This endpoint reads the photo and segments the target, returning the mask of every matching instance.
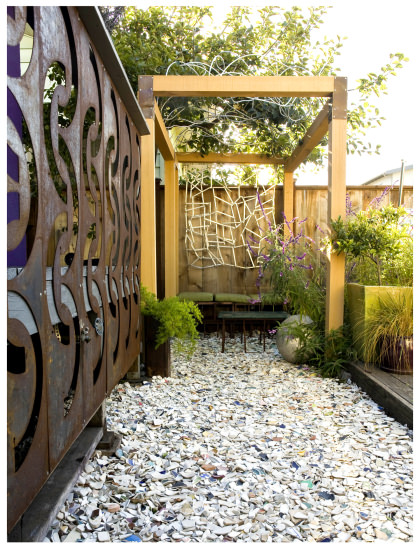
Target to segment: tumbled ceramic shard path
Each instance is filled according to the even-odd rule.
[[[264,354],[257,338],[247,341],[247,354],[239,340],[227,340],[225,354],[220,353],[220,338],[203,337],[191,361],[181,357],[173,359],[173,377],[164,379],[158,377],[139,385],[120,383],[107,401],[108,428],[123,435],[121,447],[113,457],[96,452],[89,462],[46,537],[44,542],[288,542],[370,542],[377,541],[406,542],[413,541],[412,432],[392,419],[353,383],[320,378],[310,367],[293,365],[284,361],[272,345]]]

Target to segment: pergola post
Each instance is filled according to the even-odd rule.
[[[178,239],[178,197],[179,191],[176,171],[175,166],[175,161],[169,160],[165,162],[165,180],[164,178],[165,207],[165,297],[177,296],[178,288]]]
[[[329,124],[328,179],[328,221],[335,219],[340,215],[344,218],[346,213],[346,134],[347,110],[347,79],[343,77],[336,77],[332,101]],[[345,259],[344,255],[339,256],[334,253],[330,253],[327,271],[326,323],[326,331],[339,328],[343,324],[344,310]]]
[[[284,172],[283,199],[283,211],[287,221],[292,221],[294,214],[294,176],[293,172]]]
[[[175,224],[176,235],[176,290],[177,295],[179,291],[179,183],[178,164],[175,164],[175,207],[176,225]]]
[[[145,286],[153,293],[157,293],[156,245],[156,218],[155,173],[155,125],[154,108],[153,81],[148,77],[139,77],[139,103],[146,119],[147,124],[150,130],[150,134],[142,137],[141,142],[141,225],[142,229],[140,242],[141,248],[141,282]]]

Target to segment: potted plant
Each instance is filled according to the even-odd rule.
[[[366,361],[366,351],[369,344],[366,335],[366,322],[372,310],[378,307],[380,298],[390,294],[407,296],[412,295],[413,269],[413,244],[411,227],[408,213],[404,208],[389,205],[381,208],[372,207],[358,213],[349,211],[345,220],[339,217],[331,222],[331,235],[324,240],[324,245],[339,254],[346,254],[346,284],[348,317],[351,328],[354,343],[359,359]]]
[[[413,294],[403,294],[389,293],[379,298],[376,307],[371,309],[364,325],[364,334],[366,346],[365,353],[365,362],[374,363],[387,371],[403,374],[413,373]]]
[[[145,363],[148,377],[155,375],[170,376],[170,342],[177,353],[183,353],[188,356],[192,355],[195,349],[199,335],[196,325],[202,321],[202,315],[198,307],[194,302],[181,300],[177,297],[171,297],[160,300],[142,284],[141,286],[140,311],[144,318]]]

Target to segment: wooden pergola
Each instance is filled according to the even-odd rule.
[[[328,132],[328,221],[345,215],[346,173],[347,78],[342,77],[313,76],[309,77],[247,76],[139,76],[139,101],[151,133],[141,139],[141,273],[142,283],[156,293],[155,151],[157,147],[164,159],[165,199],[165,297],[174,296],[178,291],[178,199],[179,193],[177,168],[179,163],[207,163],[278,164],[284,165],[283,210],[288,220],[294,217],[294,190],[293,173]],[[253,153],[221,154],[178,153],[174,149],[156,101],[160,97],[327,97],[326,102],[295,151],[287,158],[269,157]],[[343,324],[344,300],[344,257],[332,253],[329,259],[327,277],[326,330],[336,329]]]

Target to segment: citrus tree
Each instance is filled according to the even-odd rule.
[[[348,267],[349,279],[368,285],[413,285],[413,242],[410,218],[405,208],[389,205],[378,209],[372,208],[352,214],[345,219],[339,217],[331,222],[331,236],[324,241],[330,247],[338,254],[345,253]]]

